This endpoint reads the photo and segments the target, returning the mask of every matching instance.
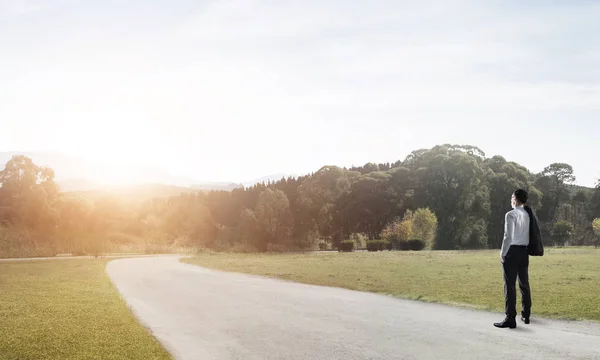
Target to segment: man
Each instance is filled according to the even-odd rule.
[[[519,285],[522,297],[522,307],[521,320],[526,324],[530,323],[531,298],[528,273],[529,259],[529,254],[527,248],[530,238],[529,234],[530,226],[530,216],[524,207],[528,199],[528,193],[522,189],[518,189],[512,194],[511,201],[512,210],[505,214],[504,236],[500,254],[504,277],[505,308],[506,318],[501,323],[494,323],[495,327],[516,329],[516,292],[515,283],[518,277],[519,281]]]

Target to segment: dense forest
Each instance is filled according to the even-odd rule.
[[[523,166],[499,156],[488,157],[476,146],[440,145],[429,149],[416,150],[400,162],[380,164],[371,163],[350,169],[326,165],[314,173],[227,191],[190,192],[167,198],[150,198],[140,204],[127,203],[117,196],[103,196],[90,201],[59,189],[55,182],[53,169],[38,166],[25,156],[14,156],[0,173],[0,257],[54,255],[62,253],[91,254],[125,251],[160,252],[176,248],[202,248],[237,251],[292,251],[312,249],[338,249],[350,240],[363,248],[369,240],[389,239],[388,244],[417,240],[429,248],[442,250],[499,248],[502,240],[504,215],[510,208],[510,193],[517,188],[528,189],[531,204],[542,223],[545,246],[600,245],[600,213],[600,184],[593,189],[572,185],[575,180],[573,168],[565,163],[549,164],[541,173],[533,173]]]

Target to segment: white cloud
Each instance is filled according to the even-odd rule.
[[[177,36],[183,39],[191,38],[209,54],[208,59],[228,66],[243,79],[248,71],[242,65],[252,64],[258,77],[277,80],[273,83],[261,84],[263,88],[270,86],[275,94],[284,91],[300,95],[301,100],[320,105],[371,104],[376,107],[402,105],[409,108],[434,106],[451,107],[473,106],[477,107],[554,108],[573,107],[598,108],[598,81],[585,84],[569,80],[585,73],[593,77],[597,72],[594,59],[600,56],[597,40],[588,33],[585,55],[565,60],[565,54],[548,54],[546,47],[533,41],[567,32],[576,20],[583,26],[593,26],[595,17],[589,15],[590,11],[599,14],[598,7],[573,9],[544,8],[536,12],[522,13],[499,6],[484,6],[472,1],[450,2],[378,2],[367,6],[363,3],[334,1],[277,2],[232,0],[212,2],[202,13],[191,18],[180,27]]]

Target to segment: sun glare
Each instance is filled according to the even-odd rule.
[[[138,165],[133,161],[127,163],[123,161],[115,160],[107,156],[100,158],[83,154],[79,157],[86,163],[86,173],[80,174],[79,178],[84,178],[98,185],[106,186],[115,185],[124,185],[147,182],[151,181],[147,173],[145,175],[143,165]]]

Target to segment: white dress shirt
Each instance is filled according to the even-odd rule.
[[[529,228],[530,220],[527,212],[522,205],[521,205],[506,213],[505,217],[504,236],[501,251],[501,256],[506,256],[511,245],[529,245]]]

